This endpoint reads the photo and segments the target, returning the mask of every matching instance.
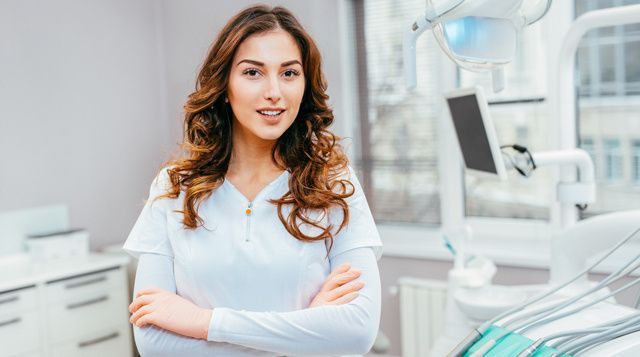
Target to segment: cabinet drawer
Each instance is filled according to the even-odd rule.
[[[104,293],[100,292],[76,297],[62,303],[51,304],[47,309],[47,317],[48,333],[53,343],[63,342],[74,339],[85,334],[103,330],[105,326],[128,326],[128,313],[125,293],[121,291],[113,291],[110,293]]]
[[[33,312],[28,312],[9,314],[4,314],[0,315],[0,346],[2,346],[2,356],[15,356],[34,352],[40,348],[39,322],[37,314],[34,310]]]
[[[21,311],[36,309],[37,303],[36,287],[27,287],[29,288],[24,288],[12,290],[0,293],[0,315],[3,315],[7,313],[15,313]]]
[[[80,338],[74,341],[56,345],[51,349],[51,357],[84,357],[89,356],[93,357],[132,356],[132,347],[127,329],[121,328],[119,329],[104,329],[100,332],[89,334],[85,334]]]
[[[105,270],[81,275],[74,277],[48,282],[46,288],[46,299],[49,304],[61,301],[68,301],[77,296],[96,293],[107,293],[115,288],[123,289],[126,286],[122,269],[116,268]]]

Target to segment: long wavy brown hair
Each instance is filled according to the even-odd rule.
[[[277,206],[278,217],[290,234],[297,239],[307,241],[330,239],[330,249],[335,235],[349,223],[349,210],[345,199],[353,195],[354,185],[344,176],[348,171],[348,160],[338,142],[339,138],[328,130],[334,119],[333,112],[328,106],[327,84],[321,69],[321,56],[317,46],[290,11],[282,7],[269,7],[261,4],[244,9],[228,21],[215,40],[197,77],[196,88],[189,96],[185,105],[184,132],[181,157],[166,163],[171,185],[168,193],[158,198],[177,198],[182,190],[184,194],[183,209],[178,211],[183,214],[183,226],[189,230],[205,225],[198,213],[198,208],[222,183],[229,166],[232,149],[232,112],[228,104],[224,101],[234,54],[241,43],[251,35],[281,28],[293,36],[301,52],[303,68],[306,81],[305,90],[298,115],[292,124],[275,143],[271,156],[276,165],[290,171],[289,190],[281,199],[273,199],[269,202]],[[342,212],[342,221],[337,228],[331,224],[323,225],[320,219],[311,219],[309,213],[315,210],[319,213],[318,217],[329,217],[330,210],[338,207]],[[301,223],[321,230],[317,236],[305,235],[300,229]],[[284,205],[292,206],[288,218],[283,215]]]

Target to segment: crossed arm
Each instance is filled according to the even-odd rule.
[[[332,270],[344,263],[349,263],[352,267],[361,271],[360,281],[365,284],[355,299],[343,305],[328,305],[287,312],[260,312],[240,311],[222,307],[214,308],[208,325],[207,340],[182,336],[154,326],[142,327],[134,326],[134,335],[140,354],[146,357],[183,355],[202,356],[226,356],[250,351],[258,356],[262,350],[265,356],[275,353],[302,355],[361,354],[368,352],[377,334],[380,316],[380,282],[376,258],[371,248],[356,248],[337,255],[331,260]],[[175,293],[176,290],[172,258],[153,254],[142,254],[139,261],[134,290],[134,294],[143,289],[152,286]]]

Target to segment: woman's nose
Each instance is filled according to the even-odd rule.
[[[270,77],[267,83],[267,87],[265,91],[265,99],[272,100],[270,101],[277,102],[281,97],[280,84],[278,78],[276,77],[277,78]]]

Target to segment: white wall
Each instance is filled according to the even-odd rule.
[[[0,3],[0,211],[58,203],[69,204],[72,226],[89,228],[93,247],[121,241],[130,228],[141,207],[142,194],[147,188],[167,149],[168,137],[165,100],[162,91],[164,71],[159,60],[156,21],[160,4],[152,0],[119,0],[101,1],[61,0],[53,2],[11,0]]]

